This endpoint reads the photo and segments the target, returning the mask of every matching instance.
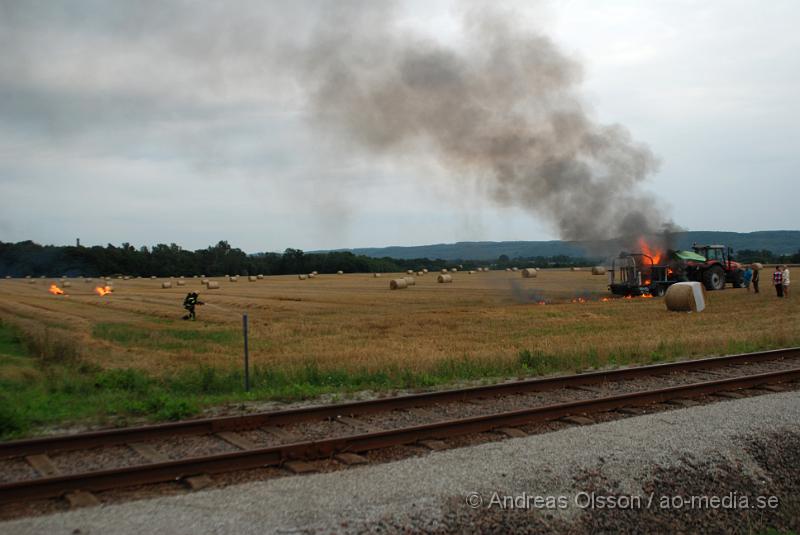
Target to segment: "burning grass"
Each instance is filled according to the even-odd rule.
[[[537,278],[523,279],[513,272],[454,274],[453,284],[437,284],[434,277],[418,277],[416,286],[401,292],[391,292],[384,281],[367,274],[321,275],[309,282],[292,277],[268,277],[244,286],[222,281],[220,290],[204,292],[199,281],[188,281],[185,288],[162,289],[159,280],[118,281],[114,293],[100,297],[91,285],[72,287],[68,300],[48,293],[48,284],[0,280],[0,317],[13,331],[23,355],[0,348],[0,387],[14,395],[0,401],[24,416],[24,430],[3,433],[14,437],[38,426],[71,419],[116,422],[120,419],[147,417],[165,419],[189,415],[205,405],[244,399],[297,399],[326,393],[432,387],[462,381],[571,372],[585,369],[754,350],[800,344],[800,304],[795,298],[779,302],[770,292],[757,295],[733,289],[709,293],[709,307],[700,314],[668,313],[660,298],[616,299],[607,294],[605,278],[582,272],[542,270]],[[241,312],[249,313],[255,390],[247,397],[241,391]],[[183,296],[194,289],[207,304],[198,309],[198,322],[181,321]]]

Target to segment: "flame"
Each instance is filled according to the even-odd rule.
[[[642,236],[638,242],[638,244],[643,254],[650,256],[653,260],[653,264],[659,264],[663,253],[662,251],[656,249],[652,249],[648,244]]]
[[[58,295],[63,295],[64,291],[57,286],[55,283],[51,284],[49,290],[48,290],[51,294]]]
[[[601,300],[601,302],[609,302],[611,299],[607,297],[603,297]]]
[[[95,290],[100,296],[104,296],[108,294],[112,293],[113,289],[111,286],[105,285],[107,286],[101,287],[99,286],[95,288]]]
[[[641,297],[644,298],[653,298],[653,295],[648,293],[646,294],[642,294]]]

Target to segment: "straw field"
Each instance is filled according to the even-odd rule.
[[[768,284],[759,296],[738,288],[709,293],[708,308],[700,314],[668,313],[662,299],[599,300],[607,295],[607,277],[593,276],[589,271],[541,270],[536,278],[522,278],[519,272],[452,273],[452,284],[437,284],[436,275],[416,277],[416,285],[401,291],[389,291],[389,280],[406,277],[405,273],[376,278],[371,274],[323,274],[301,281],[296,275],[268,277],[242,285],[217,276],[220,288],[209,292],[198,278],[187,278],[185,287],[163,287],[167,279],[114,280],[114,293],[100,298],[93,290],[96,284],[75,280],[64,296],[48,294],[51,280],[0,280],[0,320],[25,332],[38,332],[60,341],[84,361],[104,369],[135,368],[159,377],[199,365],[227,369],[239,367],[242,350],[241,327],[243,313],[249,314],[251,363],[272,370],[286,370],[312,362],[321,370],[357,371],[408,370],[423,373],[452,360],[504,365],[528,358],[545,364],[548,371],[561,371],[800,344],[800,295],[779,302]],[[197,307],[197,322],[182,321],[182,300],[188,291],[197,291],[205,305]]]

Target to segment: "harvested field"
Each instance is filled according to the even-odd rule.
[[[49,281],[0,280],[0,319],[25,330],[48,328],[51,334],[72,339],[84,359],[103,368],[135,367],[158,376],[201,364],[228,369],[237,365],[241,349],[240,325],[242,312],[249,313],[251,362],[273,369],[286,369],[312,362],[321,369],[382,371],[401,368],[424,372],[447,363],[465,361],[504,366],[528,354],[548,361],[547,370],[564,371],[631,362],[644,362],[677,356],[716,354],[800,344],[800,306],[797,299],[778,301],[767,289],[758,296],[736,288],[710,293],[708,308],[700,314],[667,313],[662,299],[598,300],[608,296],[605,277],[592,276],[589,271],[541,270],[537,279],[521,279],[518,273],[497,271],[478,277],[453,272],[453,284],[437,284],[435,278],[419,277],[415,286],[401,292],[391,292],[384,279],[376,279],[370,274],[351,274],[322,278],[311,285],[293,276],[266,277],[259,285],[240,285],[219,277],[220,289],[208,293],[198,280],[188,280],[183,288],[162,288],[148,279],[117,281],[113,294],[100,298],[90,285],[73,287],[65,297],[48,294]],[[198,307],[198,322],[181,322],[183,298],[188,290],[198,291],[207,305]],[[390,278],[403,278],[406,273],[386,275]],[[577,298],[588,302],[571,303]]]

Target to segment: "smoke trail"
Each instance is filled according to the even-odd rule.
[[[449,46],[402,31],[392,25],[392,15],[382,6],[335,3],[330,4],[312,38],[302,50],[301,81],[309,90],[314,122],[370,153],[406,158],[433,156],[457,179],[475,178],[498,204],[521,207],[554,222],[562,239],[587,241],[659,231],[664,219],[654,199],[640,192],[639,184],[659,166],[648,146],[635,142],[623,126],[597,124],[586,114],[577,93],[582,74],[579,64],[564,55],[548,37],[517,26],[513,15],[471,11],[463,17],[463,44]]]

